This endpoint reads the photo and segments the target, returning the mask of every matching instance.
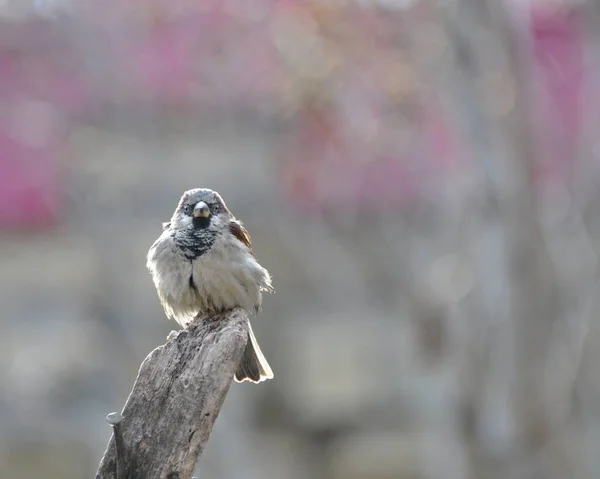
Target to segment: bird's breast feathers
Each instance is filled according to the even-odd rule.
[[[249,248],[231,234],[220,235],[209,250],[193,260],[185,257],[172,234],[167,228],[150,249],[147,260],[147,266],[151,273],[162,304],[168,317],[185,326],[197,315],[209,314],[236,307],[241,307],[253,314],[260,309],[262,301],[262,291],[272,291],[271,279],[268,271],[256,261]]]

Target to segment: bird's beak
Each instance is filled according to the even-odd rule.
[[[206,203],[202,201],[199,201],[194,207],[193,212],[193,216],[196,218],[206,218],[210,217],[211,213],[210,209]]]

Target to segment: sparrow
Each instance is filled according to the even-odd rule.
[[[270,273],[258,263],[253,253],[250,235],[241,222],[236,219],[217,192],[206,188],[196,188],[184,192],[169,222],[163,224],[163,232],[150,248],[147,255],[147,267],[151,275],[166,316],[186,328],[195,318],[212,316],[240,306],[250,314],[256,314],[261,310],[263,292],[274,292]],[[234,378],[236,382],[248,381],[256,383],[273,378],[273,373],[261,350],[249,323],[249,335],[247,344]]]

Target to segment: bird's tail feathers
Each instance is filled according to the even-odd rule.
[[[267,379],[272,379],[274,376],[272,371],[259,346],[250,324],[249,325],[249,334],[248,341],[238,368],[234,378],[236,382],[242,382],[246,381],[258,383]]]

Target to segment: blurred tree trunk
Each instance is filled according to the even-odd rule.
[[[472,455],[475,475],[503,478],[545,477],[550,478],[585,477],[579,450],[575,450],[569,443],[573,375],[581,355],[582,341],[574,341],[568,318],[576,315],[577,325],[585,327],[588,311],[567,310],[568,305],[578,307],[578,300],[567,303],[569,295],[580,300],[582,285],[591,284],[594,268],[580,268],[578,281],[568,289],[564,279],[573,265],[555,260],[552,255],[553,239],[548,237],[544,216],[549,205],[544,206],[534,174],[542,157],[536,149],[536,138],[530,113],[535,90],[531,77],[532,59],[526,30],[503,4],[495,0],[457,0],[448,2],[424,2],[430,36],[424,35],[422,23],[413,31],[415,60],[428,77],[430,90],[438,93],[454,119],[463,139],[466,159],[475,167],[475,182],[485,186],[472,197],[462,197],[463,222],[472,235],[466,234],[473,247],[465,248],[476,271],[479,315],[462,318],[466,335],[462,341],[468,356],[463,364],[466,387],[471,396],[465,399],[474,413]],[[479,337],[481,323],[485,324],[485,336]],[[586,237],[584,231],[574,231],[574,236]],[[428,48],[437,42],[438,48]]]

